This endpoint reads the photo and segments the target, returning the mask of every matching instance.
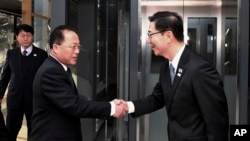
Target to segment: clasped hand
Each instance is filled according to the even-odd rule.
[[[114,115],[111,115],[116,118],[120,118],[127,114],[128,112],[128,107],[127,102],[121,99],[115,99],[111,102],[114,102],[115,106],[115,110],[116,108],[115,113]]]

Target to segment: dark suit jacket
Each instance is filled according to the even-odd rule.
[[[168,123],[168,135],[170,141],[228,141],[228,131],[229,121],[227,104],[227,100],[223,89],[223,85],[219,75],[214,67],[199,55],[193,52],[186,47],[183,52],[180,59],[174,81],[172,87],[170,82],[169,67],[169,63],[167,60],[161,67],[159,80],[154,89],[152,94],[140,100],[133,101],[135,108],[135,112],[131,116],[137,117],[157,110],[165,106],[169,120]]]
[[[21,105],[20,107],[21,102],[26,102],[27,106],[32,107],[33,92],[32,91],[33,79],[39,67],[42,63],[47,57],[47,53],[43,50],[39,48],[33,46],[33,50],[29,56],[33,59],[29,59],[29,61],[27,65],[27,67],[23,68],[22,65],[21,57],[22,57],[21,53],[21,49],[20,47],[12,49],[13,50],[8,50],[5,65],[3,66],[0,83],[0,98],[3,98],[6,89],[9,83],[8,95],[7,100],[7,108],[13,109],[17,109],[21,107]]]
[[[84,117],[89,118],[99,118],[110,117],[111,107],[110,103],[106,102],[101,102],[89,101],[85,98],[79,96],[75,87],[71,82],[70,79],[61,64],[52,57],[51,56],[47,59],[46,59],[38,71],[36,76],[34,80],[34,98],[32,122],[32,131],[28,141],[56,141],[54,140],[80,141],[82,140],[81,135],[81,127],[80,118]]]

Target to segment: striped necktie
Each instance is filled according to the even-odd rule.
[[[27,52],[28,53],[25,49],[22,54],[23,56],[27,56]]]

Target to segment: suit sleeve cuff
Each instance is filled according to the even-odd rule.
[[[128,111],[129,115],[130,113],[134,113],[135,112],[135,108],[133,102],[132,101],[128,101],[127,103],[128,107]]]

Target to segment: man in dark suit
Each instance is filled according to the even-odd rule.
[[[32,90],[33,80],[37,70],[42,63],[47,57],[47,53],[43,50],[32,45],[33,40],[34,30],[30,25],[22,24],[16,27],[16,38],[21,47],[12,49],[7,51],[6,60],[4,65],[2,71],[0,82],[0,99],[2,99],[5,93],[6,89],[9,83],[7,99],[7,113],[6,124],[8,131],[8,135],[9,141],[16,141],[17,136],[20,129],[22,125],[23,117],[25,115],[27,121],[28,133],[29,134],[31,130],[31,122],[32,108],[33,92]]]
[[[89,101],[87,98],[79,96],[70,72],[69,66],[76,65],[78,55],[80,52],[80,43],[79,38],[75,30],[67,26],[62,25],[55,28],[51,33],[49,42],[50,48],[50,56],[46,59],[37,72],[34,80],[33,89],[34,91],[32,125],[32,131],[28,141],[53,141],[57,140],[78,141],[82,141],[81,132],[81,127],[80,118],[107,118],[111,116],[120,117],[126,114],[127,109],[126,105],[119,104],[119,101],[105,102]]]
[[[229,125],[228,108],[226,96],[224,92],[222,81],[217,71],[209,62],[199,55],[193,52],[185,46],[183,32],[183,22],[181,17],[177,13],[166,11],[155,13],[153,16],[149,17],[150,23],[148,33],[148,43],[150,44],[155,55],[159,56],[163,56],[166,60],[161,67],[159,80],[154,89],[152,94],[142,99],[135,100],[127,103],[129,107],[129,112],[133,117],[137,117],[149,113],[153,112],[164,107],[165,105],[168,117],[168,131],[169,141],[228,141],[228,129]]]

